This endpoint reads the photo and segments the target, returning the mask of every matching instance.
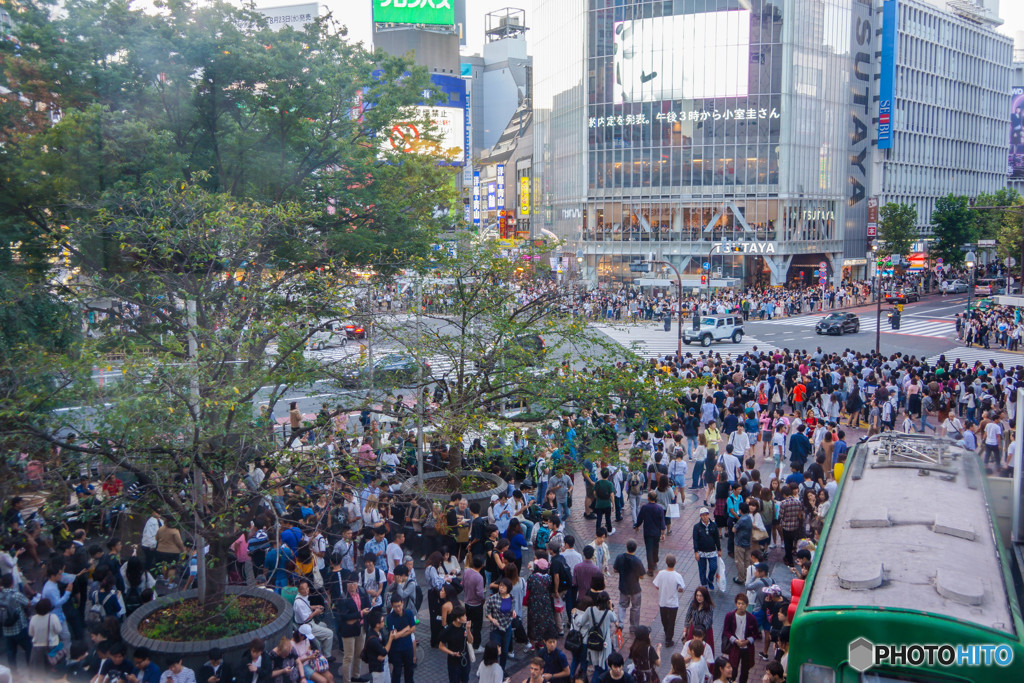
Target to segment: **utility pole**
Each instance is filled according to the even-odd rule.
[[[419,378],[416,401],[417,413],[417,442],[416,447],[417,481],[421,487],[423,483],[424,453],[424,436],[423,432],[424,402],[423,390],[424,386],[423,368],[424,364],[422,359],[417,360]],[[418,346],[422,349],[422,293],[421,289],[422,275],[417,274],[414,283],[414,300],[416,308],[417,322],[417,338],[419,342]]]

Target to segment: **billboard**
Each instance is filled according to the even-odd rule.
[[[614,25],[615,104],[748,96],[748,86],[751,16],[747,9],[666,16],[619,22]]]
[[[898,0],[886,0],[883,6],[882,48],[881,53],[879,97],[879,112],[877,130],[877,148],[882,149],[891,149],[893,142],[893,113],[894,89],[896,66],[898,24]]]
[[[436,104],[423,104],[409,109],[407,119],[394,123],[387,135],[387,148],[404,153],[425,153],[444,158],[451,165],[460,166],[465,163],[466,113],[467,94],[465,81],[457,77],[434,74],[430,76],[432,84],[442,91],[447,100]],[[429,121],[433,128],[431,136],[438,140],[428,140],[423,121]],[[425,91],[424,96],[429,95],[429,91]]]
[[[298,31],[303,31],[306,25],[311,23],[319,17],[319,2],[292,5],[258,8],[254,11],[264,15],[271,29],[278,30],[288,26]]]
[[[373,0],[373,19],[375,23],[420,24],[455,26],[455,10],[453,6],[453,0]]]
[[[1024,86],[1014,86],[1012,89],[1010,123],[1011,123],[1009,156],[1008,165],[1008,174],[1010,178],[1024,178]]]

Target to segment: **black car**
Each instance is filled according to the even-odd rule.
[[[816,334],[827,334],[842,335],[848,332],[854,333],[858,333],[860,328],[860,322],[858,316],[852,313],[846,313],[836,312],[825,317],[816,324],[815,328]]]
[[[900,289],[885,291],[883,297],[885,302],[894,304],[899,303],[905,304],[911,302],[916,302],[920,300],[920,295],[917,289],[913,287],[904,287]]]

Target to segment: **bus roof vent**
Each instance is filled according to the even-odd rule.
[[[977,540],[977,534],[973,526],[960,516],[956,516],[948,512],[941,511],[936,514],[933,530],[936,533],[952,536],[972,541]]]
[[[883,583],[884,573],[883,565],[879,562],[873,562],[869,560],[854,560],[842,563],[839,569],[838,578],[840,587],[849,590],[868,590],[880,587]]]
[[[889,517],[887,508],[880,506],[871,506],[854,512],[850,520],[850,528],[875,528],[890,527]]]
[[[961,604],[975,606],[983,603],[984,589],[976,575],[943,568],[938,570],[936,574],[936,590],[943,597]]]

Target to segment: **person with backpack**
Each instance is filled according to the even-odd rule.
[[[646,474],[642,469],[643,465],[642,461],[637,461],[631,469],[627,481],[627,492],[629,497],[634,526],[637,522],[639,511],[647,496],[648,490]]]
[[[19,647],[24,651],[26,666],[31,654],[32,642],[28,632],[28,619],[25,611],[31,603],[24,594],[14,588],[13,574],[5,574],[0,579],[0,626],[4,640],[8,664],[12,671],[17,670],[17,651]]]
[[[384,632],[385,621],[383,612],[376,612],[368,615],[367,620],[369,628],[368,634],[360,656],[361,660],[368,665],[372,683],[384,683],[384,670],[395,631],[390,631],[385,637]]]
[[[587,663],[594,668],[594,675],[598,676],[609,668],[607,664],[608,657],[614,650],[614,639],[613,634],[618,622],[618,616],[612,608],[610,598],[607,592],[603,591],[598,594],[592,606],[579,610],[574,620],[573,626],[582,636],[582,646],[586,654]]]
[[[125,585],[123,596],[124,600],[125,616],[130,615],[144,603],[143,595],[148,589],[151,594],[156,584],[155,578],[145,569],[143,560],[133,555],[121,568],[121,572]]]

